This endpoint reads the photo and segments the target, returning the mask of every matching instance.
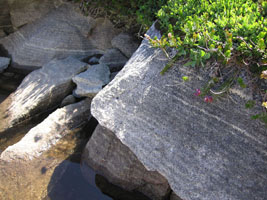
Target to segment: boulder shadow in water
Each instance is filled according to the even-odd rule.
[[[136,192],[129,192],[119,187],[112,184],[104,177],[98,174],[92,169],[81,170],[81,164],[80,164],[82,152],[98,123],[93,117],[86,126],[82,129],[80,138],[81,143],[78,144],[75,149],[73,154],[56,167],[48,185],[47,190],[47,196],[42,200],[109,200],[113,199],[118,200],[149,200],[149,198],[140,193]],[[45,174],[47,170],[46,167],[41,168],[41,173]]]

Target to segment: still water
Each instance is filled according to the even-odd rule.
[[[89,166],[81,165],[81,158],[83,150],[97,124],[96,120],[92,119],[86,126],[73,130],[71,134],[66,135],[63,139],[47,152],[36,159],[27,162],[20,160],[9,162],[0,160],[0,199],[3,200],[85,200],[109,200],[113,199],[118,200],[149,200],[148,198],[139,193],[128,192],[114,185],[110,184],[106,178],[94,172]],[[0,153],[9,146],[17,142],[27,133],[29,129],[42,121],[42,118],[29,124],[29,126],[22,130],[13,132],[4,137],[0,138]],[[0,87],[0,103],[17,87],[18,81],[9,85],[15,84],[14,85],[13,89],[7,90]],[[0,74],[0,83],[3,82]]]

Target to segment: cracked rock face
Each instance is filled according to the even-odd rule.
[[[53,60],[45,65],[40,69],[34,71],[24,78],[22,82],[15,92],[10,95],[5,101],[0,104],[0,110],[4,110],[0,114],[0,133],[5,131],[17,125],[26,122],[30,118],[43,112],[47,112],[48,110],[53,109],[60,104],[63,99],[71,92],[74,86],[72,82],[72,77],[79,73],[83,71],[87,68],[87,64],[80,61],[71,57],[61,60]]]
[[[128,147],[121,143],[121,141],[116,137],[114,133],[105,128],[98,125],[91,138],[87,144],[84,153],[82,162],[92,168],[99,173],[105,176],[110,182],[123,188],[129,191],[137,191],[142,193],[155,200],[163,200],[169,194],[170,190],[167,180],[161,175],[158,172],[148,171],[131,151]],[[83,168],[86,170],[86,167]]]
[[[63,4],[56,9],[52,9],[49,13],[40,19],[37,20],[24,26],[13,34],[0,40],[2,54],[4,53],[12,58],[11,66],[21,70],[33,70],[39,68],[54,58],[64,58],[68,56],[76,56],[101,54],[103,51],[98,50],[88,41],[87,36],[89,31],[92,30],[95,25],[94,19],[84,16],[78,12],[69,4]]]
[[[258,104],[252,109],[245,109],[245,104],[249,98],[244,98],[241,88],[236,88],[242,92],[230,91],[228,97],[219,99],[211,103],[205,103],[202,98],[194,96],[195,89],[204,87],[209,80],[202,74],[190,68],[179,65],[172,67],[164,76],[159,74],[167,63],[165,56],[159,49],[151,48],[147,41],[143,41],[141,45],[114,80],[100,92],[96,96],[92,101],[91,110],[92,114],[99,122],[103,126],[111,130],[137,157],[147,169],[157,171],[167,179],[173,191],[180,197],[187,200],[233,199],[237,200],[250,199],[266,199],[267,193],[267,140],[266,127],[259,121],[251,120],[251,115],[261,112],[261,108]],[[155,35],[160,39],[160,33],[152,26],[148,33],[153,39]],[[190,81],[186,82],[182,80],[182,76],[189,76]]]

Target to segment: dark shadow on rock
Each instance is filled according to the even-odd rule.
[[[80,164],[82,152],[98,123],[98,122],[92,117],[88,123],[82,129],[79,137],[81,142],[75,147],[74,153],[65,160],[58,166],[56,167],[48,185],[47,190],[48,196],[42,200],[109,200],[113,199],[118,200],[150,200],[149,198],[138,192],[129,192],[118,187],[108,182],[102,175],[96,174],[96,172],[91,169],[87,170],[86,174],[82,173]],[[45,165],[41,169],[41,173],[45,174],[47,170]],[[111,197],[105,196],[107,195]]]

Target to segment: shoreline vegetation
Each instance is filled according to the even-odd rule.
[[[118,27],[122,27],[137,34],[141,39],[143,34],[156,19],[163,35],[160,39],[144,37],[149,40],[152,46],[163,50],[170,61],[162,71],[162,74],[167,73],[168,68],[172,67],[176,60],[180,59],[185,59],[184,66],[212,68],[217,70],[211,78],[211,83],[205,88],[200,89],[202,95],[208,97],[209,101],[205,102],[213,102],[209,99],[215,99],[220,94],[227,92],[232,85],[237,84],[242,88],[250,88],[254,96],[253,102],[249,102],[247,108],[252,108],[255,102],[260,101],[264,110],[261,114],[251,117],[254,119],[260,119],[267,123],[267,87],[266,83],[267,75],[267,0],[240,0],[236,1],[224,0],[168,0],[153,1],[155,0],[142,1],[104,0],[100,2],[96,0],[80,0],[82,10],[86,13],[96,17],[103,16],[110,18]],[[168,55],[168,48],[175,48],[178,53],[174,56]],[[213,86],[218,84],[223,86],[217,91],[213,93]],[[232,72],[226,76],[220,72],[225,70]],[[245,71],[246,77],[240,75]]]

